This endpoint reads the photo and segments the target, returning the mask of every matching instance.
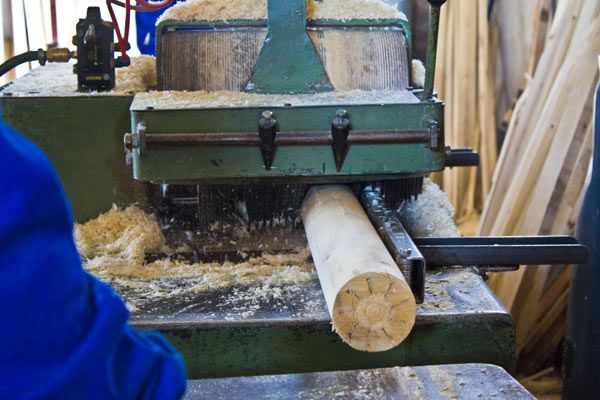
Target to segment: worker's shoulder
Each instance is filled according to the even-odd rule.
[[[4,123],[0,123],[0,170],[4,173],[26,174],[32,177],[35,175],[45,175],[48,177],[54,176],[54,170],[49,159],[42,150],[29,140]]]

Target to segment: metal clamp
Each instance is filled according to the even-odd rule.
[[[431,149],[437,149],[439,145],[440,131],[437,121],[430,121],[429,125],[430,141],[430,145]]]
[[[263,112],[258,125],[258,132],[260,140],[260,150],[262,155],[266,170],[270,170],[274,159],[275,151],[275,139],[277,131],[277,122],[271,111],[267,110]]]
[[[127,151],[133,151],[134,149],[138,149],[140,144],[139,134],[136,132],[132,133],[125,133],[123,138],[124,142],[124,146]]]
[[[350,132],[350,122],[347,111],[343,109],[341,109],[336,112],[336,118],[332,121],[331,130],[332,140],[333,138],[332,146],[335,163],[337,171],[340,171],[344,161],[348,146],[348,136]]]
[[[361,195],[361,201],[373,225],[378,232],[382,240],[410,286],[417,303],[422,303],[424,299],[426,262],[418,247],[415,244],[401,223],[395,212],[386,203],[378,189],[365,188]]]

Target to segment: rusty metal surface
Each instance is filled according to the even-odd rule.
[[[235,378],[196,380],[190,381],[185,399],[189,400],[202,399],[229,399],[233,398],[268,399],[309,399],[313,400],[338,398],[369,399],[495,399],[535,399],[532,395],[502,368],[486,364],[459,364],[451,365],[394,368],[284,375],[277,375]]]

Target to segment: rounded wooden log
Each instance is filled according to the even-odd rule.
[[[347,344],[358,350],[373,352],[388,350],[398,345],[408,336],[415,322],[416,306],[414,297],[400,270],[389,253],[353,192],[347,186],[335,185],[313,187],[306,196],[302,210],[302,217],[309,245],[335,331]]]

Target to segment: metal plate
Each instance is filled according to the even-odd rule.
[[[535,399],[532,395],[503,369],[496,366],[484,364],[463,364],[461,365],[449,365],[379,369],[287,375],[280,375],[219,379],[195,380],[188,383],[186,400],[207,399],[213,400],[241,398],[260,399],[302,399],[313,400],[339,398],[368,399],[458,399]]]
[[[471,269],[447,269],[427,275],[424,303],[417,308],[417,319],[413,331],[405,342],[390,351],[375,353],[359,352],[344,344],[331,328],[331,322],[317,278],[307,284],[279,288],[280,295],[250,300],[256,288],[237,288],[149,302],[132,315],[131,321],[136,327],[159,330],[184,354],[189,378],[221,377],[264,374],[309,372],[333,370],[388,367],[402,365],[420,365],[465,362],[480,362],[498,364],[511,371],[514,363],[514,326],[511,316],[499,303],[480,277]]]

